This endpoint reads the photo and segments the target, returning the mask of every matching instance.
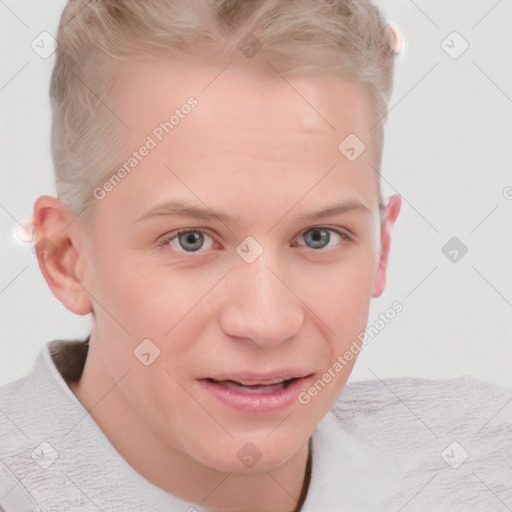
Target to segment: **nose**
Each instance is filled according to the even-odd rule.
[[[304,319],[303,305],[294,291],[289,272],[281,272],[278,265],[270,259],[265,251],[254,262],[248,263],[240,259],[227,277],[226,300],[220,313],[220,321],[221,327],[226,334],[234,337],[251,339],[254,343],[263,346],[273,346],[283,342],[297,334],[302,327]]]

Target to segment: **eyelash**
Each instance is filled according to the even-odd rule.
[[[200,228],[189,228],[171,232],[158,242],[158,246],[165,248],[170,242],[178,237],[182,234],[199,232],[205,234],[213,239],[214,238],[207,230]],[[328,226],[313,226],[300,233],[302,235],[312,230],[323,230],[333,232],[340,236],[341,239],[346,242],[352,241],[352,237],[344,231],[341,231]],[[183,248],[180,252],[187,254],[201,253],[204,252],[201,248],[197,251],[185,251]],[[299,246],[309,248],[313,251],[320,252],[327,250],[323,248],[318,249],[314,249],[305,245],[301,245]]]

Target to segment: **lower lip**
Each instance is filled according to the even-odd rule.
[[[247,412],[261,413],[280,412],[286,410],[297,401],[297,397],[303,387],[308,377],[295,379],[287,388],[272,391],[250,392],[237,389],[214,383],[205,379],[198,380],[200,387],[205,390],[227,405],[236,409]]]

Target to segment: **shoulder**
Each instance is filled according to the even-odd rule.
[[[58,379],[62,379],[51,365],[47,345],[40,352],[31,370],[26,376],[0,387],[0,510],[11,511],[32,511],[39,510],[33,497],[37,496],[38,501],[48,488],[63,489],[66,485],[63,475],[49,469],[61,457],[61,446],[64,446],[64,435],[80,418],[81,411],[77,408]]]
[[[40,401],[41,394],[45,391],[38,386],[38,382],[33,369],[32,372],[26,376],[0,387],[0,430],[3,434],[0,438],[0,461],[3,454],[9,451],[14,451],[27,443],[30,437],[28,430],[28,423],[33,424],[34,415],[37,415],[38,409],[44,407],[44,403]]]
[[[398,378],[362,381],[348,384],[336,405],[335,412],[343,411],[344,415],[354,413],[378,414],[379,410],[384,415],[394,408],[395,412],[403,408],[411,414],[414,409],[429,417],[434,417],[441,422],[445,419],[452,420],[459,416],[477,421],[487,412],[491,412],[499,405],[505,406],[512,398],[512,390],[494,385],[469,376],[465,376],[446,380],[434,380],[414,378]]]
[[[27,488],[27,477],[31,471],[31,466],[34,462],[32,454],[35,447],[32,434],[33,429],[28,426],[28,422],[32,422],[31,416],[42,404],[34,400],[35,394],[33,374],[27,376],[0,387],[0,511],[10,512],[19,511],[35,512],[40,510]]]
[[[426,486],[416,501],[422,505],[450,507],[449,510],[463,510],[462,505],[477,505],[499,511],[500,500],[509,501],[512,497],[509,483],[512,479],[511,451],[512,425],[512,391],[466,376],[448,380],[435,380],[404,378],[357,382],[348,385],[332,411],[342,427],[374,447],[400,474],[403,479],[404,500]]]

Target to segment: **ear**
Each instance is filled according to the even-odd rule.
[[[34,204],[33,224],[36,232],[36,242],[34,248],[37,256],[39,267],[47,283],[55,297],[70,311],[79,315],[85,315],[92,311],[92,303],[86,290],[82,284],[85,269],[84,232],[79,222],[66,205],[56,198],[49,196],[40,196]]]
[[[383,293],[386,282],[386,277],[391,241],[391,231],[398,216],[401,208],[401,198],[399,194],[395,194],[390,197],[387,205],[385,209],[385,218],[381,226],[381,251],[379,260],[379,264],[373,287],[372,297],[377,298]]]

